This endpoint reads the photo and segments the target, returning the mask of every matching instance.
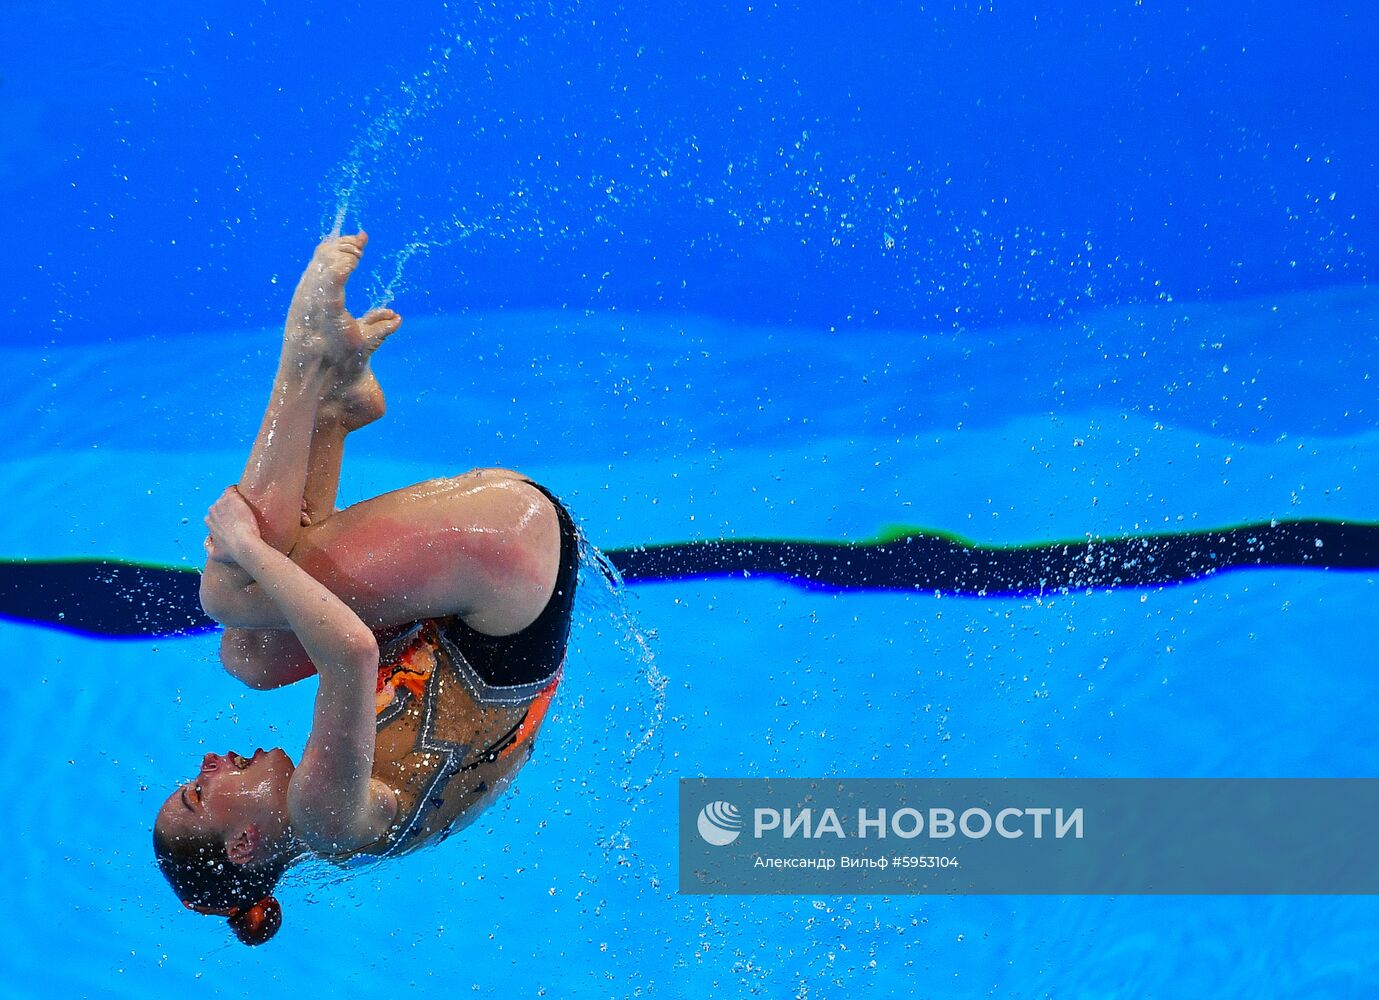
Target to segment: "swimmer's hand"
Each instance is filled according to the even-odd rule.
[[[230,486],[209,509],[205,522],[210,533],[205,543],[209,559],[219,562],[233,564],[242,562],[242,554],[246,548],[256,543],[262,544],[260,529],[254,512],[235,486]]]

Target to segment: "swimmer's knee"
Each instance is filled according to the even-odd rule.
[[[283,686],[283,682],[275,678],[272,671],[265,670],[263,664],[237,654],[228,654],[223,644],[222,649],[221,661],[227,673],[251,689],[262,691],[270,690]]]
[[[220,658],[226,672],[253,690],[266,691],[286,686],[314,673],[314,668],[304,655],[299,660],[284,656],[276,647],[281,644],[281,634],[242,629],[226,629],[221,641]]]
[[[240,670],[227,666],[227,672],[250,688],[257,691],[268,691],[284,686],[286,682],[261,672]]]

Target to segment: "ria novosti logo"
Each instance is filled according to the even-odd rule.
[[[699,813],[697,826],[700,836],[710,845],[720,847],[733,843],[740,835],[743,825],[741,815],[737,807],[729,802],[721,800],[708,803]]]
[[[983,806],[965,808],[933,807],[922,809],[907,806],[892,811],[884,807],[856,809],[855,826],[852,814],[832,808],[757,807],[753,811],[753,824],[748,836],[756,840],[885,839],[889,836],[902,840],[982,840],[993,834],[1002,839],[1084,839],[1084,807],[1005,807],[995,812]],[[714,800],[700,809],[696,826],[702,839],[712,846],[721,847],[734,843],[747,826],[739,808],[727,800]]]

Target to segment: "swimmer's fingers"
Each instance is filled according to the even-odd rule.
[[[207,555],[208,560],[228,565],[237,565],[234,559],[221,549],[212,536],[208,535],[205,539],[203,544]]]
[[[210,542],[229,557],[228,561],[238,561],[235,557],[242,545],[262,538],[255,514],[236,487],[231,486],[212,505],[208,511],[205,522],[210,534]]]

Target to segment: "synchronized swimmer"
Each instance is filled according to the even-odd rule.
[[[297,764],[281,749],[206,754],[196,775],[175,790],[158,811],[153,837],[158,865],[185,907],[226,918],[244,943],[259,944],[274,935],[283,918],[273,888],[289,866],[311,857],[394,856],[440,840],[467,824],[500,793],[525,761],[561,677],[578,569],[578,540],[571,516],[551,492],[511,470],[485,469],[428,481],[334,510],[346,435],[384,415],[384,398],[370,366],[371,355],[402,321],[391,309],[375,309],[356,319],[345,308],[345,285],[368,241],[362,234],[327,239],[318,246],[292,298],[270,401],[241,479],[210,507],[201,599],[206,612],[225,627],[219,655],[227,671],[254,689],[268,689],[319,676],[310,736]]]

